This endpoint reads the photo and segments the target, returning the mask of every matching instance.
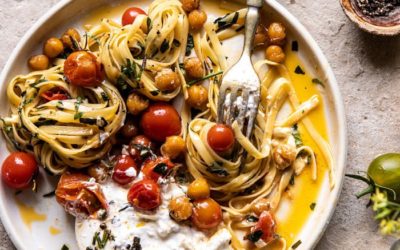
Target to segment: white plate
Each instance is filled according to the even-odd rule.
[[[307,68],[309,72],[324,80],[325,86],[323,96],[325,100],[325,111],[328,123],[329,136],[335,162],[334,168],[336,185],[330,192],[325,182],[319,194],[318,205],[303,228],[298,238],[303,241],[298,249],[310,249],[314,247],[322,235],[332,215],[339,197],[344,174],[347,142],[346,141],[346,127],[343,104],[334,75],[325,57],[312,37],[300,22],[278,3],[273,0],[266,0],[265,10],[269,18],[283,22],[291,35],[298,41],[301,48],[300,55],[304,64],[314,66]],[[33,194],[27,190],[17,196],[1,182],[0,195],[0,214],[2,222],[14,244],[19,249],[60,249],[65,243],[72,249],[77,249],[74,233],[73,218],[67,215],[60,206],[56,204],[55,199],[43,198],[43,194],[54,190],[56,180],[52,180],[41,170],[39,194]],[[107,4],[114,4],[119,1],[107,0],[63,0],[55,6],[34,25],[21,40],[10,57],[1,75],[0,80],[3,84],[0,89],[1,96],[0,101],[0,114],[7,115],[9,108],[6,96],[6,85],[15,75],[27,72],[26,65],[27,58],[32,55],[35,50],[39,50],[43,41],[51,35],[59,36],[61,32],[74,23],[79,23],[80,18],[99,6]],[[42,222],[34,222],[30,229],[26,225],[17,206],[15,197],[32,207],[39,213],[46,215],[46,220]],[[4,140],[1,138],[0,151],[0,162],[2,162],[8,154]],[[52,226],[61,229],[61,233],[53,236],[48,229]],[[132,5],[146,6],[145,1],[134,1]]]

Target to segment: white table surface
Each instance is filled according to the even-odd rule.
[[[346,106],[349,145],[347,169],[347,173],[353,173],[358,170],[364,170],[375,155],[387,152],[400,152],[400,36],[388,38],[372,36],[359,30],[347,19],[342,11],[338,0],[278,0],[285,6],[305,25],[320,46],[327,57],[336,75]],[[378,226],[372,218],[374,214],[365,207],[366,199],[358,201],[352,195],[363,188],[361,183],[346,179],[338,206],[327,230],[317,247],[321,250],[330,249],[388,249],[394,240],[390,237],[383,237],[378,234]],[[57,0],[0,0],[0,28],[1,34],[0,69],[4,66],[12,50],[17,42],[36,20],[57,2]],[[0,223],[0,249],[15,249]]]

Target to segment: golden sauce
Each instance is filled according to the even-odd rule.
[[[57,235],[61,233],[61,230],[53,226],[50,226],[49,229],[50,234],[53,235]]]
[[[37,222],[45,221],[46,219],[46,215],[37,213],[34,209],[34,208],[24,204],[20,200],[16,199],[16,203],[18,207],[21,217],[22,220],[26,226],[30,229],[31,229],[32,223]]]
[[[292,200],[286,194],[283,199],[290,202],[290,210],[284,220],[277,221],[277,230],[278,234],[285,238],[287,243],[288,248],[298,240],[297,236],[313,211],[310,207],[311,204],[316,202],[323,180],[326,176],[327,171],[326,162],[321,156],[322,154],[314,142],[309,134],[303,126],[299,123],[299,131],[304,144],[310,146],[316,154],[318,167],[318,176],[317,181],[313,181],[311,177],[311,168],[305,168],[301,175],[295,177],[295,183],[290,190]],[[308,100],[311,96],[318,95],[321,101],[320,105],[308,115],[312,122],[315,128],[324,139],[328,140],[326,123],[323,100],[318,89],[316,84],[312,82],[313,77],[308,74],[305,67],[302,64],[295,53],[287,49],[286,54],[287,58],[285,63],[290,73],[291,78],[297,94],[301,102]],[[295,69],[299,65],[306,73],[303,75],[295,73]]]
[[[141,221],[137,223],[136,226],[138,228],[143,227],[146,223],[142,221]]]

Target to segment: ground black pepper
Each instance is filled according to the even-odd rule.
[[[373,17],[384,16],[388,16],[395,8],[400,6],[400,0],[356,0],[356,3],[358,7],[359,7],[363,14]]]

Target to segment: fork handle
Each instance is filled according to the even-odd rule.
[[[258,9],[262,7],[263,0],[247,0],[248,10],[246,15],[245,32],[245,39],[243,51],[243,55],[250,56],[253,46],[254,37],[259,19],[260,14]]]

